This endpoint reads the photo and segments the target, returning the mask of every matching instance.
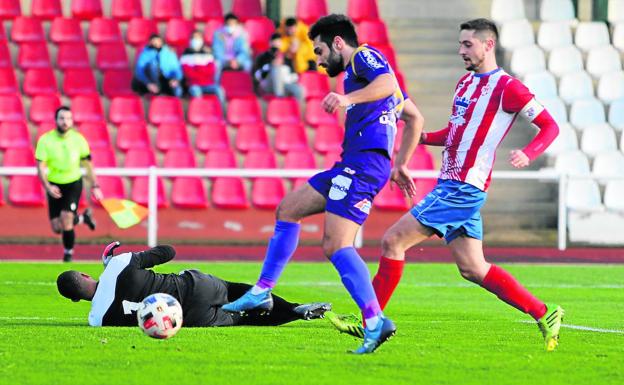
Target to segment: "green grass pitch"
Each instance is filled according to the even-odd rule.
[[[624,266],[604,265],[505,265],[511,272],[540,298],[558,303],[566,309],[564,324],[591,328],[595,330],[563,328],[558,351],[545,353],[539,331],[529,318],[480,288],[462,280],[452,264],[411,264],[406,267],[404,278],[386,312],[397,324],[398,334],[372,355],[361,357],[345,353],[361,344],[357,339],[337,333],[326,320],[300,321],[279,327],[184,328],[171,340],[154,340],[144,336],[138,328],[91,328],[86,325],[89,302],[73,303],[59,296],[54,283],[59,272],[72,268],[98,276],[102,269],[99,264],[21,263],[0,263],[0,384],[231,384],[556,384],[624,384]],[[353,312],[355,307],[330,264],[291,263],[275,291],[293,302],[330,301],[337,312]],[[163,272],[177,272],[184,268],[195,267],[228,280],[253,283],[261,267],[255,263],[171,263],[157,268]]]

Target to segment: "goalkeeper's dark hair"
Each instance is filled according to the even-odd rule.
[[[347,44],[353,47],[358,47],[359,44],[355,28],[352,22],[347,16],[339,14],[331,14],[321,18],[311,26],[308,36],[312,41],[318,36],[320,36],[320,40],[325,43],[331,48],[333,41],[336,36],[340,36]]]
[[[69,108],[66,106],[59,106],[55,111],[55,120],[57,120],[59,116],[60,112],[65,111],[71,112],[70,108]]]
[[[478,18],[462,23],[460,26],[460,30],[473,30],[480,35],[480,40],[484,41],[485,39],[482,37],[486,34],[490,34],[490,36],[494,38],[495,41],[498,41],[499,36],[498,29],[495,23],[488,19],[482,18]]]
[[[88,285],[80,272],[72,270],[61,273],[57,278],[57,289],[61,295],[73,301],[79,301],[79,300],[87,297]]]

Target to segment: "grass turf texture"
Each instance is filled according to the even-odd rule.
[[[68,264],[0,263],[0,384],[143,384],[147,383],[210,384],[568,384],[623,384],[624,334],[562,329],[560,347],[553,353],[545,353],[541,336],[535,324],[519,322],[530,319],[483,290],[462,280],[453,265],[431,264],[407,264],[404,277],[386,313],[398,324],[398,334],[374,354],[362,357],[344,353],[359,346],[360,341],[337,333],[326,320],[300,321],[279,327],[183,328],[173,339],[161,341],[148,338],[137,328],[92,328],[85,325],[89,302],[73,303],[59,296],[54,283],[57,275],[67,269],[77,269],[97,277],[103,268],[96,264]],[[507,265],[508,269],[540,298],[561,304],[567,310],[564,323],[607,329],[624,329],[624,266],[592,265]],[[355,307],[330,264],[291,263],[275,292],[294,302],[331,301],[336,312],[354,312]],[[184,268],[195,267],[231,281],[253,282],[261,268],[257,263],[171,263],[157,268],[160,272],[177,272]]]

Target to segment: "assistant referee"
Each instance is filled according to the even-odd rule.
[[[63,262],[71,262],[75,240],[74,226],[79,223],[85,223],[92,231],[96,228],[89,208],[80,216],[77,211],[79,202],[82,192],[82,177],[81,166],[85,168],[87,181],[91,187],[91,193],[96,200],[102,199],[102,193],[96,181],[91,162],[90,150],[87,142],[83,135],[73,129],[73,120],[72,113],[68,107],[62,106],[55,111],[56,129],[43,134],[38,140],[35,153],[39,178],[47,194],[49,217],[52,229],[56,234],[62,234],[62,240],[64,248]]]

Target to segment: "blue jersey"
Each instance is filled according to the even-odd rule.
[[[392,153],[397,129],[397,122],[403,107],[405,98],[397,83],[397,89],[394,94],[386,98],[369,102],[349,105],[346,110],[345,137],[342,145],[343,149],[343,157],[349,153],[367,150],[383,150],[390,158]],[[353,54],[345,71],[344,88],[346,94],[364,88],[374,80],[377,76],[388,73],[394,75],[393,71],[383,54],[373,47],[363,44]]]

